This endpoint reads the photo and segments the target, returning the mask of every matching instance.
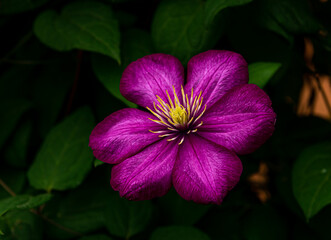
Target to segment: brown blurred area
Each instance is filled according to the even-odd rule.
[[[303,76],[303,87],[302,87],[298,104],[297,113],[300,116],[314,116],[322,118],[327,120],[331,120],[330,114],[331,98],[331,78],[329,75],[321,74],[317,73],[315,66],[312,60],[314,55],[314,47],[310,39],[305,38],[305,49],[304,56],[307,67],[311,70],[311,73],[305,73]]]
[[[305,37],[304,42],[305,46],[304,51],[304,59],[307,67],[310,71],[309,73],[305,73],[302,77],[303,81],[303,85],[301,90],[299,99],[297,107],[297,115],[302,117],[307,116],[313,116],[325,119],[331,121],[331,78],[329,75],[321,74],[317,73],[315,66],[312,60],[314,55],[314,48],[313,44],[311,40]],[[268,166],[265,162],[261,162],[259,166],[259,170],[257,172],[250,175],[247,180],[251,186],[251,190],[255,193],[258,199],[263,203],[267,202],[271,197],[270,193],[268,189],[268,184],[269,180],[268,173],[269,171]]]

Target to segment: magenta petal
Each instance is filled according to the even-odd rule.
[[[120,84],[120,91],[125,98],[143,107],[153,107],[153,102],[156,102],[156,95],[160,96],[163,100],[167,100],[166,89],[173,99],[173,85],[175,88],[177,93],[180,93],[181,86],[184,82],[184,71],[183,67],[178,59],[170,55],[162,54],[153,54],[144,57],[130,64],[125,70],[122,76]]]
[[[131,156],[147,146],[159,140],[158,134],[151,133],[149,130],[156,130],[161,127],[147,118],[152,118],[152,115],[146,112],[136,109],[123,109],[110,115],[97,125],[92,132],[90,136],[89,146],[92,148],[94,156],[98,159],[105,162],[113,164],[121,162],[122,160]]]
[[[174,142],[169,142],[163,139],[158,142],[149,146],[139,153],[129,158],[112,168],[111,179],[111,185],[115,191],[119,191],[120,195],[130,200],[146,200],[162,196],[168,192],[171,187],[171,174],[178,150],[178,143]]]
[[[236,185],[240,178],[242,171],[242,165],[240,159],[232,152],[223,147],[219,146],[204,139],[198,136],[192,135],[185,139],[179,150],[178,155],[173,172],[173,185],[180,196],[187,200],[193,200],[194,202],[207,204],[209,203],[220,204],[227,193],[229,191]]]
[[[187,69],[188,73],[187,79],[187,83],[185,87],[185,92],[191,92],[192,87],[197,96],[202,90],[203,104],[207,104],[207,108],[211,107],[216,102],[227,92],[232,88],[238,85],[243,84],[248,82],[248,72],[247,63],[241,55],[230,51],[211,50],[199,54],[193,57],[188,63]]]
[[[229,92],[209,110],[205,114],[202,118],[203,124],[198,131],[199,135],[229,149],[239,154],[247,154],[252,152],[262,145],[273,133],[276,116],[271,106],[271,101],[265,92],[255,85],[251,84],[245,84],[234,88]]]

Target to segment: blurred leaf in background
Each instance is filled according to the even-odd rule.
[[[60,124],[53,128],[46,138],[44,143],[39,151],[35,160],[28,172],[28,177],[31,185],[37,189],[42,189],[48,192],[54,189],[59,190],[63,190],[76,187],[82,182],[85,176],[92,167],[92,157],[91,152],[87,145],[88,143],[88,138],[94,124],[93,116],[89,108],[85,107],[78,110],[66,119]]]
[[[101,3],[84,1],[82,2],[71,3],[64,7],[60,15],[58,15],[54,10],[47,10],[39,15],[35,22],[34,28],[34,32],[43,43],[59,51],[67,51],[75,48],[98,52],[113,58],[120,64],[120,52],[119,48],[120,36],[117,20],[113,17],[113,13],[110,7]]]

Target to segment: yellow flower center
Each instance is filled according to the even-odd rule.
[[[188,117],[188,115],[184,107],[182,106],[177,106],[173,109],[172,110],[171,108],[169,113],[172,120],[175,124],[185,125],[183,124],[187,123]]]
[[[154,111],[147,107],[147,108],[157,119],[149,119],[152,121],[159,124],[164,126],[165,130],[155,131],[150,132],[161,134],[160,137],[170,137],[166,140],[171,141],[177,139],[180,135],[181,139],[180,144],[183,142],[185,135],[195,131],[203,124],[202,120],[199,124],[198,121],[206,110],[206,104],[203,109],[201,108],[203,100],[203,97],[201,97],[202,92],[197,96],[193,98],[193,89],[191,90],[191,94],[190,98],[184,92],[183,87],[181,87],[182,101],[181,103],[177,95],[174,86],[173,91],[174,99],[172,100],[167,90],[166,93],[168,102],[166,102],[156,95],[158,103],[156,105],[154,101]]]

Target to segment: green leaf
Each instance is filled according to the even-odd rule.
[[[175,225],[192,225],[198,222],[207,212],[211,206],[209,205],[202,205],[187,201],[182,198],[172,189],[167,195],[159,199],[160,204],[163,211],[164,218],[168,218],[171,223]]]
[[[128,30],[124,35],[123,49],[122,53],[123,65],[119,66],[111,59],[101,55],[92,54],[92,66],[95,73],[97,77],[111,94],[117,98],[130,107],[137,107],[137,105],[125,99],[121,94],[119,90],[119,86],[121,77],[124,70],[130,63],[140,58],[153,52],[152,45],[152,41],[150,35],[146,32],[138,29]]]
[[[31,10],[40,6],[47,2],[49,0],[2,0],[1,3],[0,11],[0,15],[11,14],[18,13],[26,11]]]
[[[104,164],[105,163],[97,159],[95,159],[94,162],[94,167],[97,167]]]
[[[249,215],[247,215],[244,221],[244,226],[243,232],[245,239],[250,240],[263,240],[268,239],[273,240],[286,239],[287,235],[287,231],[286,226],[284,221],[281,217],[276,210],[269,206],[260,206],[252,211]]]
[[[157,51],[173,55],[175,56],[184,63],[185,63],[194,55],[205,49],[209,48],[214,44],[209,40],[214,39],[212,31],[205,25],[204,4],[203,0],[165,0],[161,2],[156,11],[152,25],[152,37]]]
[[[249,83],[255,84],[261,88],[263,88],[278,70],[281,66],[281,63],[263,62],[258,62],[250,64],[249,64],[248,68],[249,74]]]
[[[40,217],[35,215],[28,211],[12,211],[7,213],[4,217],[4,219],[8,227],[8,231],[4,231],[4,235],[5,239],[9,239],[30,240],[39,240],[43,239],[42,236],[42,229],[43,223]]]
[[[120,35],[117,21],[114,17],[111,8],[107,5],[96,2],[87,2],[77,2],[71,3],[64,7],[60,15],[58,15],[55,11],[49,10],[42,13],[36,19],[34,26],[34,32],[41,42],[58,51],[67,51],[73,49],[79,49],[96,52],[106,55],[114,59],[120,64],[120,51],[119,47],[120,41]]]
[[[0,200],[0,215],[2,215],[7,212],[7,211],[16,209],[19,210],[30,209],[41,205],[48,201],[52,198],[52,194],[43,194],[35,196],[24,195],[20,195]]]
[[[23,114],[31,107],[31,103],[24,99],[6,99],[6,101],[1,101],[0,106],[0,108],[4,114],[2,116],[0,119],[0,149],[9,136],[16,126],[16,125]]]
[[[85,107],[78,110],[52,129],[46,138],[38,153],[34,162],[28,172],[28,178],[31,185],[37,189],[43,189],[49,192],[53,189],[60,190],[64,190],[78,186],[82,181],[92,166],[93,157],[88,146],[88,142],[89,136],[94,125],[94,120],[90,109]]]
[[[307,220],[308,220],[322,209],[322,208],[331,203],[331,150],[331,142],[325,142],[309,147],[302,152],[294,165],[292,175],[292,182],[294,194],[305,215]]]
[[[155,230],[152,234],[150,240],[208,240],[210,239],[206,234],[195,228],[187,226],[170,226],[166,227],[162,227]]]
[[[152,37],[157,51],[173,55],[184,63],[185,65],[192,56],[203,51],[211,48],[215,45],[222,33],[226,20],[217,18],[216,17],[222,10],[228,7],[241,5],[250,2],[251,0],[235,0],[230,1],[224,0],[208,0],[207,2],[200,0],[163,0],[158,7],[155,14],[152,25]]]
[[[105,220],[106,226],[109,232],[113,235],[127,239],[136,234],[144,230],[150,222],[152,214],[152,206],[150,201],[143,201],[139,202],[129,201],[125,199],[121,199],[118,195],[113,195],[111,199],[105,212]]]
[[[228,7],[231,7],[243,5],[252,1],[254,0],[207,0],[205,9],[206,13],[206,23],[211,24],[214,19],[219,12]]]

